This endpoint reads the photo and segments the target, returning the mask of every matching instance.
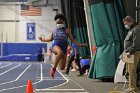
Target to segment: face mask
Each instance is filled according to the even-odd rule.
[[[57,28],[63,28],[64,26],[64,24],[57,24],[57,26],[56,24]]]
[[[131,28],[127,25],[125,25],[125,28],[127,29]]]

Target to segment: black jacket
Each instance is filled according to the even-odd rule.
[[[140,51],[140,27],[138,25],[135,25],[131,26],[130,30],[128,32],[126,37],[124,41],[124,48],[125,52],[130,52],[130,54],[132,54],[136,52],[136,51]]]

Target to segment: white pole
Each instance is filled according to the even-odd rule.
[[[2,31],[1,33],[1,57],[2,55]]]
[[[135,19],[137,23],[138,21],[138,10],[136,9],[136,19]],[[136,0],[136,7],[137,9],[138,5],[138,0]]]
[[[94,37],[92,24],[91,19],[92,21],[91,16],[89,6],[88,0],[84,0],[84,6],[86,19],[87,27],[89,40],[90,50],[91,54],[91,58],[92,58],[94,54],[92,48],[92,46],[96,46],[95,45]]]
[[[17,26],[17,22],[16,22],[18,18],[17,19],[17,15],[15,11],[15,21],[14,19],[15,27],[15,37],[14,41],[18,41],[18,35]],[[16,12],[18,9],[17,10],[18,5],[15,4],[15,8],[14,6]]]
[[[3,30],[1,33],[1,56],[3,56]]]

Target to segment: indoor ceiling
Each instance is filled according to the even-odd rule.
[[[0,4],[17,4],[30,5],[43,7],[48,5],[48,1],[54,1],[52,0],[0,0]],[[22,2],[23,2],[23,3],[22,4]]]
[[[43,1],[41,0],[0,0],[0,2],[20,2],[25,1],[30,2],[39,1]]]

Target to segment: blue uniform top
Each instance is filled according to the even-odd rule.
[[[54,34],[54,41],[53,42],[57,44],[64,44],[62,45],[66,44],[67,46],[67,39],[68,37],[66,32],[66,28],[60,28],[62,29],[56,28],[53,34]]]
[[[73,43],[72,44],[72,56],[76,54],[75,53],[74,49],[76,49],[77,54],[79,54],[77,45]]]
[[[91,59],[81,59],[80,62],[82,66],[89,65],[90,65]]]
[[[53,34],[54,36],[53,37],[54,39],[52,44],[52,48],[56,45],[60,47],[63,51],[65,54],[67,52],[67,48],[68,42],[67,43],[68,36],[66,32],[66,28],[64,27],[62,28],[56,28]]]

